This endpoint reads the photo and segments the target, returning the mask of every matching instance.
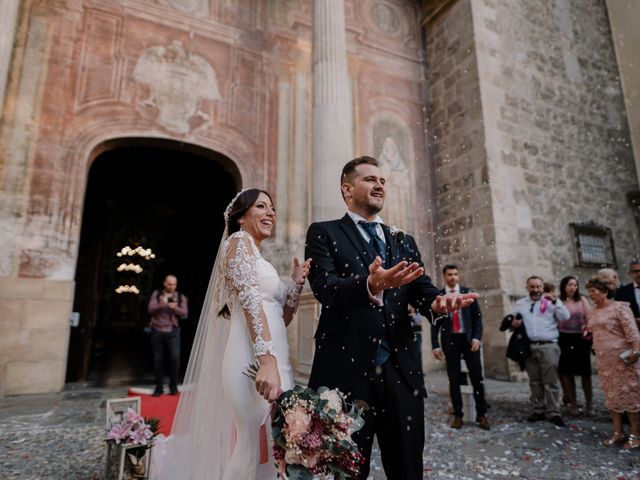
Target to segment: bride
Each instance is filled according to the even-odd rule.
[[[288,285],[282,283],[274,267],[261,256],[259,248],[262,241],[270,236],[275,223],[275,212],[270,195],[263,190],[247,189],[240,192],[231,202],[225,211],[226,239],[221,243],[203,308],[171,434],[159,450],[164,450],[159,474],[155,478],[165,480],[273,480],[277,476],[271,449],[270,430],[267,418],[271,402],[283,391],[293,388],[293,375],[290,363],[286,329],[293,318],[310,265],[310,259],[300,264],[295,257],[292,277]],[[242,374],[245,368],[257,360],[260,364],[254,383]]]

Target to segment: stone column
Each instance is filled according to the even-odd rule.
[[[640,64],[637,60],[637,46],[640,41],[640,31],[637,27],[640,20],[640,11],[634,2],[626,2],[607,0],[606,2],[609,22],[620,75],[620,81],[623,92],[631,141],[634,153],[637,179],[640,185],[640,107],[636,99],[640,98]]]
[[[15,38],[16,24],[20,2],[17,0],[0,0],[0,112],[4,101],[5,92],[14,43]]]
[[[346,41],[344,0],[315,0],[313,4],[313,79],[312,172],[312,211],[314,221],[325,220],[341,217],[345,209],[339,190],[340,173],[343,166],[352,157],[353,147],[353,122],[346,57]]]

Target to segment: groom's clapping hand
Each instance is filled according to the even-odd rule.
[[[464,294],[454,293],[448,293],[445,295],[439,295],[432,303],[431,307],[434,312],[439,313],[446,313],[461,309],[470,306],[480,296],[476,293],[468,293]]]
[[[417,262],[410,263],[403,261],[388,269],[383,268],[381,259],[378,255],[369,267],[370,276],[368,280],[369,284],[369,289],[372,295],[376,295],[382,291],[393,288],[398,288],[415,280],[424,273],[424,269]]]

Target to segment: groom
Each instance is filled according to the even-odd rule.
[[[309,384],[313,388],[324,386],[336,388],[347,394],[350,401],[361,400],[369,406],[364,413],[365,426],[353,436],[367,462],[361,467],[360,478],[367,479],[374,434],[378,438],[386,477],[393,480],[414,480],[423,478],[422,454],[424,443],[424,400],[426,396],[419,354],[415,348],[411,322],[408,315],[408,304],[430,319],[470,305],[478,294],[449,294],[442,296],[425,273],[419,252],[413,238],[403,234],[392,234],[379,215],[385,201],[385,182],[375,158],[363,156],[350,161],[342,169],[341,190],[348,212],[342,219],[311,224],[307,233],[305,258],[313,258],[309,279],[311,287],[322,308],[318,326],[315,336],[316,348]]]

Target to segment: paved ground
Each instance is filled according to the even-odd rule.
[[[447,384],[445,374],[429,374],[427,383],[430,396],[426,405],[426,432],[427,444],[424,455],[425,479],[490,479],[511,478],[534,479],[604,479],[621,480],[640,479],[640,453],[630,453],[601,446],[600,441],[610,432],[610,424],[596,380],[596,416],[591,418],[568,419],[569,428],[562,429],[545,422],[526,424],[525,419],[529,412],[527,403],[528,385],[487,380],[487,392],[491,407],[492,431],[479,430],[471,421],[458,431],[452,430],[447,426]],[[126,388],[94,389],[73,388],[56,395],[35,395],[0,399],[0,480],[16,479],[25,480],[44,479],[61,480],[100,479],[104,466],[104,408],[106,399],[125,396]],[[373,459],[372,480],[385,479],[378,454]]]

